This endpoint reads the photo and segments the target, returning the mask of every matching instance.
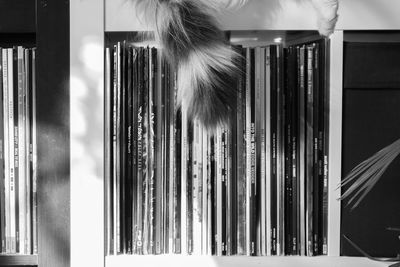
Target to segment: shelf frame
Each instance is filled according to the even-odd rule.
[[[328,172],[328,186],[329,190],[328,197],[328,256],[340,256],[340,246],[341,204],[339,200],[338,200],[341,195],[341,190],[337,188],[341,181],[342,131],[342,112],[343,90],[343,31],[337,30],[330,38],[330,51],[329,74],[329,145]]]
[[[70,126],[71,140],[71,185],[71,266],[93,266],[100,267],[104,266],[105,257],[104,234],[104,133],[104,10],[104,0],[88,0],[86,1],[71,1],[70,9],[70,110],[71,122]]]
[[[106,267],[122,267],[133,266],[137,267],[141,266],[152,267],[157,267],[161,266],[166,267],[179,267],[183,266],[200,267],[206,266],[209,267],[219,267],[224,266],[235,267],[239,267],[243,266],[250,267],[268,266],[281,267],[293,266],[300,267],[318,267],[322,266],[327,267],[346,267],[350,266],[355,267],[380,267],[387,266],[389,264],[370,260],[366,258],[356,257],[341,257],[319,256],[314,257],[298,256],[269,256],[265,257],[235,256],[190,256],[172,255],[129,255],[107,256],[106,259]]]
[[[38,261],[40,267],[70,267],[70,261],[70,144],[69,75],[70,62],[69,57],[69,1],[52,1],[42,0],[37,2],[37,29],[36,40],[37,50],[36,99],[37,143],[38,151],[37,160],[38,232]]]
[[[38,255],[0,255],[0,266],[37,266],[38,264]]]

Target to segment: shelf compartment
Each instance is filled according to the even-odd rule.
[[[31,33],[36,32],[36,1],[16,0],[0,0],[0,32],[5,33],[13,32],[16,33]]]

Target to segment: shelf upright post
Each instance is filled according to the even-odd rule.
[[[340,224],[341,206],[339,198],[341,194],[340,189],[336,189],[341,181],[341,173],[342,123],[343,75],[343,31],[336,30],[330,38],[329,71],[329,145],[329,159],[328,166],[326,166],[325,171],[328,171],[328,199],[328,256],[340,256]]]
[[[69,68],[70,62],[69,51],[69,1],[52,1],[42,0],[37,2],[36,10],[37,14],[36,53],[36,114],[37,136],[37,183],[38,213],[38,261],[40,267],[70,267],[70,261],[70,131],[70,105]]]
[[[104,0],[70,0],[70,74],[71,84],[70,88],[71,98],[70,106],[71,122],[70,126],[71,142],[71,266],[93,266],[100,267],[104,266],[105,256],[104,229],[104,127],[104,13]]]

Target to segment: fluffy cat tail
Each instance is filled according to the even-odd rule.
[[[319,33],[324,36],[328,36],[332,34],[334,30],[336,23],[338,19],[338,13],[337,15],[339,5],[338,0],[312,0],[312,3],[317,13],[317,20]]]
[[[241,73],[237,63],[240,57],[226,42],[224,36],[215,20],[216,12],[221,9],[235,7],[244,5],[248,0],[130,0],[135,3],[139,11],[146,11],[147,22],[154,24],[156,37],[162,46],[170,62],[176,66],[178,71],[178,94],[183,107],[192,119],[198,119],[206,128],[214,129],[219,125],[228,123],[231,113],[236,107],[236,88],[233,83],[236,75]],[[318,28],[321,35],[329,36],[333,31],[337,20],[338,0],[311,0],[318,17]]]
[[[169,61],[177,67],[178,75],[178,96],[190,118],[197,119],[208,129],[214,129],[219,125],[228,124],[231,112],[236,108],[236,96],[235,77],[240,72],[237,63],[240,56],[226,42],[223,34],[219,28],[214,16],[222,2],[225,7],[244,3],[244,0],[226,0],[221,2],[209,0],[134,0],[138,6],[142,6],[147,12],[147,18],[153,18],[156,30],[156,37],[160,42]]]

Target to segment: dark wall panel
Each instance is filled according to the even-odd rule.
[[[17,33],[18,32],[22,32],[27,33],[36,31],[35,0],[0,0],[0,32],[4,33],[9,32]]]

